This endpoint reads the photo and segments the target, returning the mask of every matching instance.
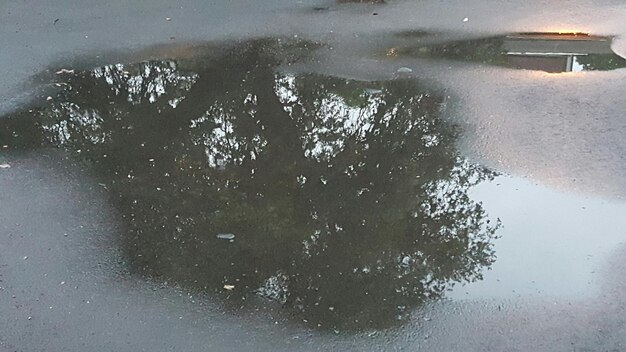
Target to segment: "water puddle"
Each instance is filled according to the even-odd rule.
[[[444,118],[445,97],[438,92],[421,86],[419,81],[401,79],[377,82],[356,81],[312,74],[293,74],[281,68],[287,58],[306,54],[306,46],[273,41],[257,41],[241,45],[214,59],[148,61],[129,65],[111,65],[87,71],[65,71],[58,74],[61,91],[38,107],[0,119],[0,144],[11,150],[52,146],[64,149],[94,169],[126,223],[127,231],[122,241],[130,265],[137,272],[221,296],[235,308],[254,297],[280,302],[298,320],[323,329],[383,328],[405,321],[413,307],[442,296],[454,283],[476,281],[495,260],[493,245],[500,223],[490,220],[481,204],[468,195],[473,187],[496,176],[494,172],[466,161],[456,148],[457,128]]]
[[[439,44],[413,45],[390,48],[387,56],[411,56],[433,58],[442,58],[454,60],[467,61],[519,69],[536,70],[554,73],[590,71],[605,71],[626,67],[626,60],[613,52],[611,48],[612,38],[579,33],[517,33],[506,35],[468,40],[454,41]]]

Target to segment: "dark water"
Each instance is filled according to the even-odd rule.
[[[411,44],[397,48],[391,48],[388,54],[393,56],[402,55],[448,59],[473,62],[519,69],[538,70],[552,73],[611,70],[626,67],[626,60],[613,52],[611,48],[612,38],[578,33],[567,34],[553,33],[517,33],[507,35],[424,45],[415,45]],[[401,36],[407,38],[414,38],[418,43],[425,34],[421,32],[405,32]]]
[[[216,58],[152,61],[128,65],[111,65],[87,71],[59,74],[63,90],[39,107],[0,119],[0,144],[12,149],[30,149],[52,146],[62,148],[94,169],[126,223],[127,231],[121,241],[130,266],[137,273],[174,281],[189,288],[215,293],[236,309],[252,295],[280,302],[298,319],[324,329],[384,328],[405,321],[412,308],[443,295],[454,283],[475,281],[496,260],[492,246],[499,224],[490,224],[482,205],[471,200],[467,191],[480,182],[494,178],[495,173],[465,160],[456,149],[457,128],[443,117],[445,98],[438,92],[421,86],[419,81],[401,79],[382,82],[365,82],[311,74],[289,74],[278,68],[287,61],[307,54],[307,45],[255,40],[241,45]]]

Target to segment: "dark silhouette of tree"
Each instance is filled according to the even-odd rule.
[[[482,206],[468,198],[468,188],[495,175],[490,171],[465,161],[455,149],[456,129],[441,116],[443,98],[419,86],[415,81],[362,82],[310,74],[294,75],[276,70],[285,58],[305,49],[268,40],[245,43],[207,64],[193,63],[194,71],[185,70],[185,62],[154,61],[131,65],[115,65],[67,76],[68,88],[49,105],[0,120],[2,143],[21,148],[49,145],[62,147],[89,163],[98,172],[129,227],[122,244],[132,268],[140,273],[174,280],[182,285],[219,293],[238,305],[250,293],[279,301],[309,323],[326,328],[382,328],[404,320],[412,307],[439,296],[455,282],[477,280],[494,259],[491,243],[498,225],[490,225]]]

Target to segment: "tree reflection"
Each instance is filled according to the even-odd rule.
[[[67,88],[48,106],[0,120],[2,143],[20,148],[43,144],[62,147],[91,162],[114,197],[129,230],[122,243],[133,268],[145,274],[171,279],[190,287],[219,292],[238,303],[251,293],[281,302],[304,320],[324,328],[381,328],[404,320],[411,307],[440,295],[455,282],[477,280],[494,259],[491,243],[498,225],[491,226],[481,205],[469,199],[468,188],[494,175],[489,171],[463,160],[455,149],[455,129],[440,116],[443,98],[420,87],[413,81],[363,82],[316,75],[291,75],[275,69],[294,47],[261,41],[245,44],[206,65],[195,65],[193,73],[174,61],[154,61],[131,65],[115,65],[67,76]]]
[[[612,38],[579,33],[513,33],[507,35],[464,40],[460,40],[428,45],[413,45],[397,48],[391,48],[388,52],[388,56],[410,56],[440,58],[481,63],[486,64],[520,69],[539,70],[551,73],[612,70],[626,67],[626,60],[613,52],[611,48]],[[423,33],[419,32],[407,32],[402,35],[408,38],[416,38],[418,42]]]

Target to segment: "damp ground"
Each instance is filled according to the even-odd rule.
[[[1,255],[0,268],[2,331],[0,346],[9,350],[65,349],[114,350],[481,350],[621,350],[624,344],[625,184],[622,62],[618,3],[577,4],[565,15],[554,9],[517,8],[517,21],[504,21],[516,5],[475,3],[476,7],[404,2],[383,5],[275,3],[258,10],[257,20],[210,35],[193,34],[176,17],[176,11],[198,11],[198,4],[183,4],[181,9],[155,4],[152,15],[138,14],[138,21],[160,20],[149,27],[168,38],[157,39],[140,33],[119,39],[96,29],[115,17],[94,17],[91,30],[79,21],[64,30],[99,42],[99,49],[57,39],[57,48],[40,42],[44,36],[28,38],[34,20],[49,15],[20,13],[17,2],[5,10],[21,14],[25,24],[13,23],[16,33],[1,37],[19,51],[32,50],[39,54],[30,60],[2,57],[14,69],[3,85],[5,115],[0,119]],[[224,6],[211,16],[228,13],[243,21],[250,14],[243,4]],[[278,15],[299,23],[288,28],[261,20]],[[402,15],[410,9],[439,14],[432,20]],[[61,12],[44,27],[72,24]],[[485,19],[486,9],[502,12],[502,22]],[[381,18],[395,14],[395,24]]]

